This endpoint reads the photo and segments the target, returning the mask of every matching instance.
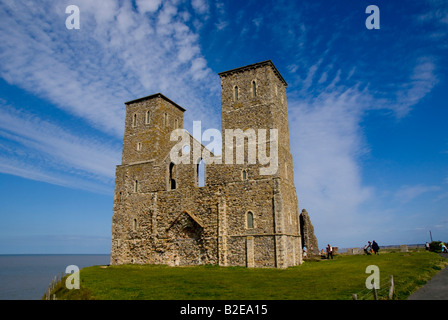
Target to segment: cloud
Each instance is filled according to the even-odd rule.
[[[0,156],[0,172],[6,174],[17,176],[26,179],[38,181],[69,188],[83,190],[99,194],[108,195],[112,194],[114,188],[111,183],[105,184],[95,180],[89,180],[84,177],[75,176],[67,172],[63,173],[49,167],[46,168],[37,166],[38,165],[22,161],[17,158]]]
[[[411,107],[418,103],[422,99],[431,91],[438,81],[435,71],[436,67],[432,60],[428,57],[424,57],[419,59],[411,74],[407,83],[404,83],[397,93],[397,104],[391,104],[391,108],[394,109],[398,117],[402,117],[409,113]]]
[[[203,0],[192,0],[191,4],[195,11],[199,13],[200,14],[205,14],[209,12],[209,6],[207,1]]]
[[[260,16],[252,20],[253,23],[256,28],[257,32],[259,30],[263,23],[263,17]]]
[[[136,4],[140,13],[144,14],[144,13],[148,12],[152,13],[158,10],[160,6],[162,1],[160,0],[136,0]]]
[[[445,1],[441,0],[427,0],[425,4],[430,7],[429,9],[417,15],[417,21],[425,23],[429,22],[432,23],[439,23],[443,25],[448,24],[448,9]]]
[[[75,0],[69,3],[78,5],[81,12],[81,30],[65,29],[65,3],[46,0],[37,2],[4,0],[0,4],[0,30],[2,37],[0,44],[0,76],[9,83],[54,104],[60,110],[77,118],[77,123],[90,126],[101,132],[97,135],[88,136],[46,118],[45,111],[37,117],[26,111],[27,106],[19,105],[5,109],[0,120],[0,136],[9,142],[1,145],[0,171],[34,179],[62,185],[79,184],[88,189],[109,188],[114,166],[118,163],[124,120],[124,102],[154,93],[161,92],[187,109],[184,122],[187,127],[195,120],[200,120],[210,128],[219,128],[220,81],[218,76],[210,69],[206,58],[202,53],[201,35],[198,31],[208,17],[215,14],[209,23],[226,35],[227,31],[235,33],[233,26],[242,26],[240,36],[262,26],[272,43],[271,47],[288,62],[289,70],[284,76],[290,84],[288,93],[291,147],[294,158],[295,177],[300,207],[308,209],[321,237],[349,226],[363,227],[361,215],[367,216],[369,212],[361,210],[364,204],[375,199],[374,189],[362,181],[362,157],[369,149],[360,126],[366,111],[382,109],[393,110],[398,117],[404,117],[427,96],[438,82],[438,60],[426,51],[414,50],[409,60],[402,49],[408,47],[400,32],[384,34],[380,43],[369,37],[367,47],[358,34],[347,34],[350,20],[360,18],[355,13],[341,19],[341,13],[316,18],[315,6],[298,6],[293,2],[283,3],[262,16],[240,9],[232,20],[223,2],[215,1],[213,6],[202,0],[184,1],[136,0],[134,9],[132,2],[113,0]],[[437,11],[439,1],[431,1],[431,13],[420,17],[420,24],[441,19],[433,33],[440,40],[446,32],[445,11]],[[433,186],[406,186],[397,191],[396,198],[406,201],[435,190]],[[394,66],[388,61],[393,55],[406,57]],[[233,48],[244,43],[240,38],[228,42]],[[434,43],[435,38],[424,40],[423,44]],[[386,60],[380,57],[385,53],[390,54]],[[418,36],[426,36],[426,32],[420,32]],[[229,53],[224,48],[218,52]]]
[[[339,34],[335,33],[325,46],[325,50],[316,57],[306,52],[314,52],[324,38],[315,38],[312,42],[308,36],[314,29],[307,24],[302,33],[293,33],[294,38],[300,39],[300,46],[290,49],[295,51],[298,59],[289,64],[289,82],[292,88],[288,91],[288,102],[291,142],[291,148],[294,159],[295,184],[301,208],[306,208],[312,219],[318,238],[326,244],[336,237],[342,244],[346,239],[352,243],[357,237],[363,239],[366,234],[378,234],[378,228],[390,219],[385,213],[386,209],[376,213],[373,208],[379,197],[374,186],[363,180],[364,160],[371,148],[365,140],[362,126],[366,113],[378,110],[390,110],[398,117],[404,117],[423,99],[429,94],[438,81],[436,60],[427,55],[420,55],[413,61],[407,61],[399,75],[400,81],[394,81],[389,77],[393,72],[390,67],[385,73],[371,71],[371,66],[363,62],[363,56],[358,56],[352,61],[341,55],[338,45]],[[407,193],[403,191],[402,198],[411,197],[411,190]]]
[[[367,151],[359,124],[362,118],[363,110],[363,94],[353,89],[348,89],[340,92],[322,93],[317,98],[306,101],[294,100],[289,102],[289,114],[291,142],[291,148],[294,158],[295,184],[299,200],[299,206],[306,209],[310,214],[319,238],[326,243],[341,230],[345,230],[359,222],[359,207],[373,197],[373,190],[363,184],[361,177],[362,169],[360,158]]]
[[[83,136],[78,133],[74,134],[63,128],[26,112],[17,110],[7,105],[1,105],[2,115],[0,119],[0,137],[7,138],[9,144],[17,144],[19,148],[11,147],[7,156],[1,156],[2,161],[0,167],[1,172],[59,185],[74,186],[83,189],[98,191],[110,190],[114,180],[115,166],[119,163],[121,156],[121,147],[106,140],[94,139],[90,136]]]
[[[66,18],[64,5],[60,3],[56,5],[51,1],[43,1],[38,4],[13,2],[0,4],[3,14],[0,20],[0,31],[2,35],[0,46],[0,74],[8,83],[18,86],[51,102],[64,111],[84,120],[97,129],[117,137],[123,137],[124,102],[160,91],[187,109],[187,115],[195,119],[209,119],[218,123],[214,118],[215,111],[205,104],[211,98],[219,99],[219,81],[202,57],[198,37],[178,13],[180,9],[167,0],[161,5],[157,2],[137,2],[137,12],[129,2],[79,0],[74,2],[81,9],[81,30],[67,30],[61,20]]]
[[[0,123],[0,136],[9,142],[2,148],[0,172],[66,186],[75,185],[84,189],[100,191],[109,190],[113,182],[114,168],[120,161],[120,152],[124,127],[125,101],[160,92],[187,109],[184,121],[187,130],[194,120],[200,120],[210,127],[219,128],[220,124],[214,104],[210,105],[210,101],[219,101],[219,77],[211,71],[201,53],[198,35],[185,22],[185,13],[188,8],[174,1],[138,1],[134,9],[131,3],[113,0],[101,1],[76,0],[71,2],[80,8],[81,30],[68,30],[65,26],[65,4],[51,1],[29,2],[3,1],[0,5],[0,30],[2,37],[0,44],[0,76],[10,84],[18,87],[50,103],[74,118],[77,126],[86,126],[94,134],[88,136],[74,130],[70,131],[57,119],[45,120],[46,110],[41,110],[39,118],[26,111],[27,105],[6,106],[3,102]],[[195,10],[205,13],[205,2],[194,1]]]
[[[426,193],[432,192],[441,190],[439,186],[438,186],[416,185],[412,186],[402,186],[395,194],[395,198],[399,201],[403,203],[405,203],[409,202],[422,195]]]
[[[218,30],[223,30],[230,24],[226,21],[222,20],[218,20],[215,25]]]
[[[217,18],[216,17],[215,27],[219,30],[217,31],[221,31],[225,29],[229,26],[230,22],[226,18],[226,8],[224,3],[216,0],[215,7]]]

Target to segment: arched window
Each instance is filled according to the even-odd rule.
[[[197,165],[197,171],[198,187],[204,187],[205,185],[205,163],[203,159],[201,159],[199,163]]]
[[[252,82],[252,94],[253,98],[255,98],[257,94],[257,87],[256,82],[254,79]]]
[[[134,218],[133,221],[133,231],[136,231],[137,229],[138,224],[137,223],[137,219]]]
[[[134,183],[134,192],[138,192],[138,180],[135,180]]]
[[[247,180],[247,170],[243,169],[245,170],[242,170],[242,179],[243,181]]]
[[[238,91],[238,86],[235,86],[234,89],[234,101],[238,101],[238,96],[239,92]]]
[[[164,126],[167,127],[168,125],[168,114],[166,113],[164,113]]]
[[[140,142],[138,142],[136,148],[137,151],[141,151],[142,147],[142,143]]]
[[[247,228],[250,229],[254,228],[254,218],[253,213],[249,211],[248,213],[247,211]]]
[[[137,123],[137,114],[134,114],[132,120],[132,127],[136,127]]]
[[[145,120],[145,124],[149,124],[150,122],[150,111],[147,111],[146,113]]]
[[[175,164],[171,162],[169,168],[169,178],[170,190],[172,190],[176,189],[176,180],[174,178],[175,174],[174,173]]]

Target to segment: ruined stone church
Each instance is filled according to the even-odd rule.
[[[236,141],[226,138],[226,129],[277,129],[278,136],[276,141],[271,137],[265,141],[267,153],[275,151],[271,147],[275,141],[278,157],[278,169],[269,175],[259,173],[266,164],[247,160],[249,148],[261,148],[260,142],[244,144],[244,162],[205,164],[190,151],[191,164],[174,164],[169,153],[178,142],[170,139],[172,131],[183,127],[185,109],[160,93],[126,102],[126,112],[122,162],[116,169],[115,191],[112,224],[111,264],[165,264],[174,266],[212,264],[225,266],[269,267],[282,268],[302,264],[302,244],[298,202],[294,182],[293,163],[290,148],[286,91],[287,84],[273,63],[269,60],[219,73],[221,79],[222,127],[222,158],[235,147]]]

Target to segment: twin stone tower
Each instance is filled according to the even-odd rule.
[[[286,92],[287,84],[270,60],[219,73],[221,79],[222,127],[222,156],[215,156],[204,163],[204,155],[214,155],[187,133],[173,139],[173,133],[182,131],[184,119],[183,115],[186,110],[160,93],[127,102],[123,145],[122,164],[117,166],[116,173],[112,226],[111,264],[165,264],[174,266],[210,264],[225,266],[270,267],[283,268],[302,264],[302,241],[298,202],[294,182],[293,163],[290,148]],[[183,162],[173,160],[173,155],[183,154]],[[186,141],[189,147],[175,148]]]

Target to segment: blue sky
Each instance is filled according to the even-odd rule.
[[[185,128],[191,132],[193,121],[202,121],[202,129],[221,128],[219,72],[269,59],[273,61],[289,85],[287,90],[292,154],[299,209],[306,208],[311,217],[320,246],[359,247],[374,239],[381,245],[426,242],[431,231],[434,239],[448,241],[448,112],[447,108],[448,4],[443,0],[408,1],[360,0],[252,1],[158,0],[108,1],[34,1],[0,0],[0,253],[109,253],[115,166],[120,164],[126,101],[160,92],[185,108]],[[367,5],[376,4],[380,10],[380,30],[368,30],[365,26]],[[80,29],[67,30],[65,8],[76,4],[80,10]]]

